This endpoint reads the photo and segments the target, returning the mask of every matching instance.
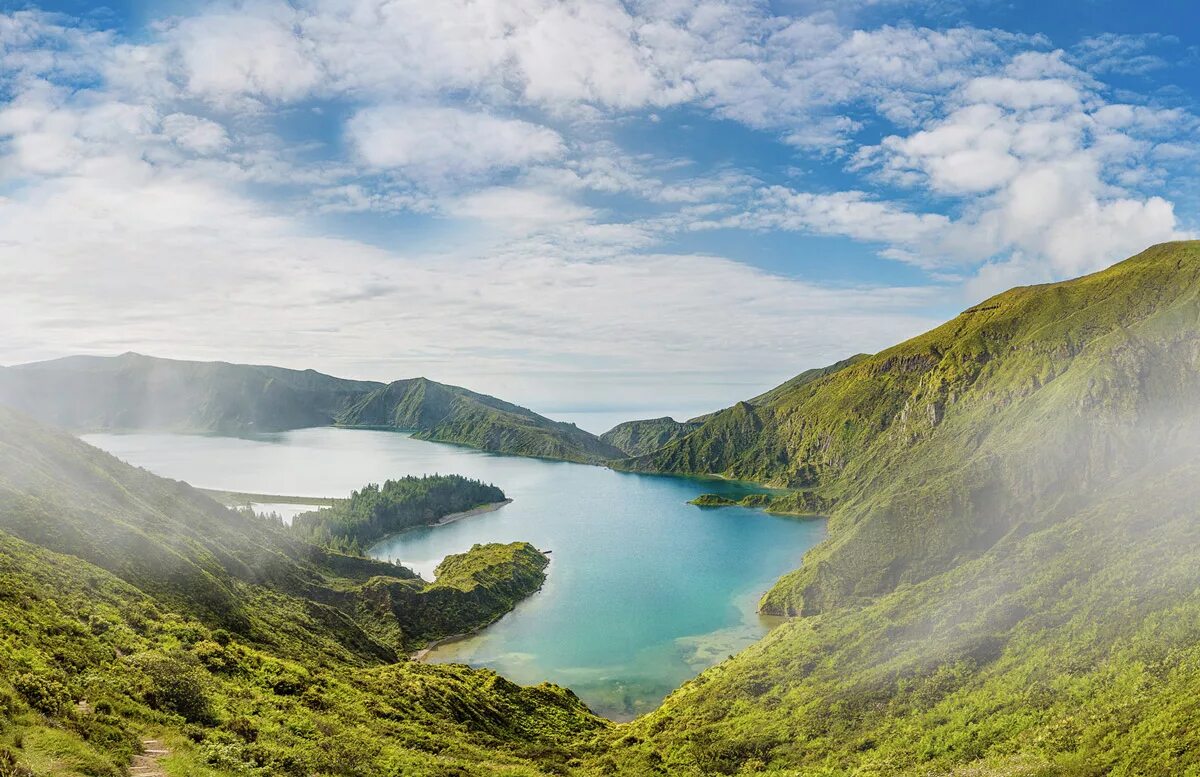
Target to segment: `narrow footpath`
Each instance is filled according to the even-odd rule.
[[[159,759],[170,754],[169,750],[165,749],[158,740],[143,740],[144,753],[134,757],[131,767],[131,777],[167,777],[160,764]]]

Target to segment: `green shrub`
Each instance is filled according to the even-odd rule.
[[[145,700],[153,708],[178,714],[189,722],[212,725],[217,720],[208,693],[209,679],[194,656],[181,650],[168,653],[151,652],[141,654],[132,661],[148,678],[148,686],[144,693]]]
[[[72,706],[72,699],[58,672],[29,672],[17,676],[13,682],[14,687],[30,706],[47,716],[56,717],[64,715]]]

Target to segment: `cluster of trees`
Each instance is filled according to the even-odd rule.
[[[409,476],[396,480],[385,481],[382,485],[370,484],[352,493],[349,499],[339,501],[330,507],[298,515],[291,526],[307,540],[344,552],[359,553],[383,537],[412,527],[433,524],[448,515],[504,500],[506,495],[498,487],[458,475],[435,475],[421,477]]]

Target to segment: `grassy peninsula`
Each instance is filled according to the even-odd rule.
[[[377,484],[369,484],[351,494],[348,499],[336,500],[331,506],[297,515],[292,524],[292,530],[308,541],[336,549],[360,552],[384,537],[417,526],[435,524],[454,514],[507,501],[503,491],[495,486],[456,475],[435,475],[420,477],[410,476]]]

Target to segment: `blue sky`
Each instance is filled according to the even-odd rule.
[[[0,362],[132,350],[177,357],[265,362],[381,379],[427,374],[565,415],[585,410],[699,412],[755,393],[803,369],[890,345],[1012,285],[1057,280],[1096,270],[1158,241],[1190,237],[1200,229],[1197,181],[1200,11],[1174,2],[754,2],[750,0],[444,0],[265,0],[241,3],[0,3],[0,316],[8,333]]]

